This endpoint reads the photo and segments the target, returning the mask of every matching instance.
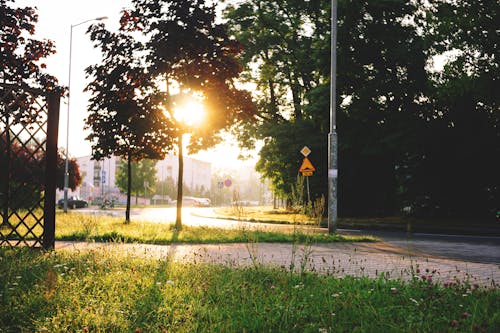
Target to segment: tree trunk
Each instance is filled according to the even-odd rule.
[[[130,223],[131,193],[132,171],[131,173],[132,163],[131,153],[129,151],[127,158],[127,197],[126,210],[126,214],[125,223]]]
[[[183,136],[182,132],[179,136],[178,146],[179,150],[179,162],[178,174],[177,205],[177,212],[175,226],[177,230],[182,230],[182,210],[183,188],[183,143],[182,136]]]

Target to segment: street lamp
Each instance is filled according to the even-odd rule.
[[[338,193],[337,189],[338,163],[337,155],[338,151],[338,140],[336,130],[336,117],[335,113],[336,109],[336,55],[337,33],[337,0],[332,0],[331,17],[331,72],[330,95],[330,132],[328,137],[329,145],[328,174],[328,232],[331,233],[335,232],[337,225],[337,197]]]
[[[68,203],[68,196],[69,174],[69,125],[70,105],[70,101],[71,73],[72,49],[72,40],[73,28],[91,21],[98,21],[107,19],[107,17],[103,16],[105,17],[100,17],[92,19],[86,20],[77,24],[71,25],[70,32],[70,50],[69,54],[68,89],[67,112],[67,118],[66,131],[67,129],[66,138],[66,151],[65,162],[64,185],[64,203],[63,208],[65,213],[67,213]]]

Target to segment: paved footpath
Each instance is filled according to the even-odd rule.
[[[56,251],[66,251],[70,250],[87,251],[95,250],[104,251],[118,251],[130,255],[197,263],[201,262],[220,263],[236,267],[244,265],[268,265],[293,269],[297,271],[306,270],[340,277],[349,276],[365,276],[373,278],[383,276],[388,278],[408,280],[415,276],[419,278],[431,276],[432,280],[438,282],[459,281],[468,281],[473,285],[498,288],[500,283],[500,263],[483,263],[453,260],[416,252],[386,242],[368,243],[336,243],[320,244],[309,246],[278,243],[263,243],[203,245],[160,245],[69,242],[56,242]]]

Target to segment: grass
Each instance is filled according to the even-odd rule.
[[[419,231],[433,231],[442,232],[448,230],[452,230],[469,234],[493,234],[500,235],[500,220],[468,219],[424,219],[400,217],[383,217],[381,218],[339,218],[337,221],[339,228],[355,228],[378,229],[388,228],[392,230]],[[312,219],[304,214],[299,214],[282,208],[278,209],[274,209],[270,206],[258,206],[254,207],[243,207],[238,212],[239,217],[235,217],[234,207],[223,207],[214,209],[216,214],[228,219],[239,219],[257,222],[313,225],[317,225],[316,219]]]
[[[500,291],[496,289],[474,288],[466,282],[440,285],[417,279],[407,283],[386,279],[382,276],[376,279],[346,277],[342,279],[310,273],[298,274],[282,269],[259,266],[236,268],[213,264],[178,263],[165,259],[142,258],[109,250],[80,252],[68,251],[44,253],[27,249],[0,249],[0,332],[324,332],[500,332]]]
[[[215,208],[214,212],[218,215],[228,219],[232,219],[236,220],[240,219],[253,222],[277,223],[290,224],[317,225],[315,219],[311,219],[307,215],[288,211],[285,209],[274,209],[269,206],[257,206],[245,207],[241,206],[236,213],[234,207],[225,207]]]
[[[287,232],[270,231],[254,229],[228,229],[205,227],[196,227],[184,226],[181,231],[177,231],[172,224],[166,224],[142,222],[133,222],[125,225],[122,218],[97,216],[85,214],[73,213],[69,214],[58,214],[56,221],[56,240],[83,241],[111,241],[133,243],[164,244],[179,243],[194,243],[201,244],[246,242],[250,240],[254,242],[287,242],[310,243],[341,242],[354,242],[361,241],[365,242],[378,241],[373,236],[352,236],[333,234],[319,233],[305,229],[292,228]]]

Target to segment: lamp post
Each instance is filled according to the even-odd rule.
[[[66,151],[65,162],[64,185],[64,206],[63,204],[64,213],[67,213],[68,203],[68,196],[69,174],[69,126],[70,104],[70,100],[71,74],[72,52],[72,42],[73,28],[91,21],[98,21],[107,19],[107,17],[100,17],[91,19],[72,25],[70,29],[70,46],[69,59],[68,82],[68,89],[67,112],[67,116],[66,131],[67,129],[66,138]]]
[[[328,174],[328,232],[331,233],[335,232],[337,225],[337,193],[338,161],[337,157],[338,149],[338,140],[336,130],[336,57],[337,31],[337,0],[332,0],[331,17],[331,72],[330,95],[330,132],[328,137],[329,145]]]

